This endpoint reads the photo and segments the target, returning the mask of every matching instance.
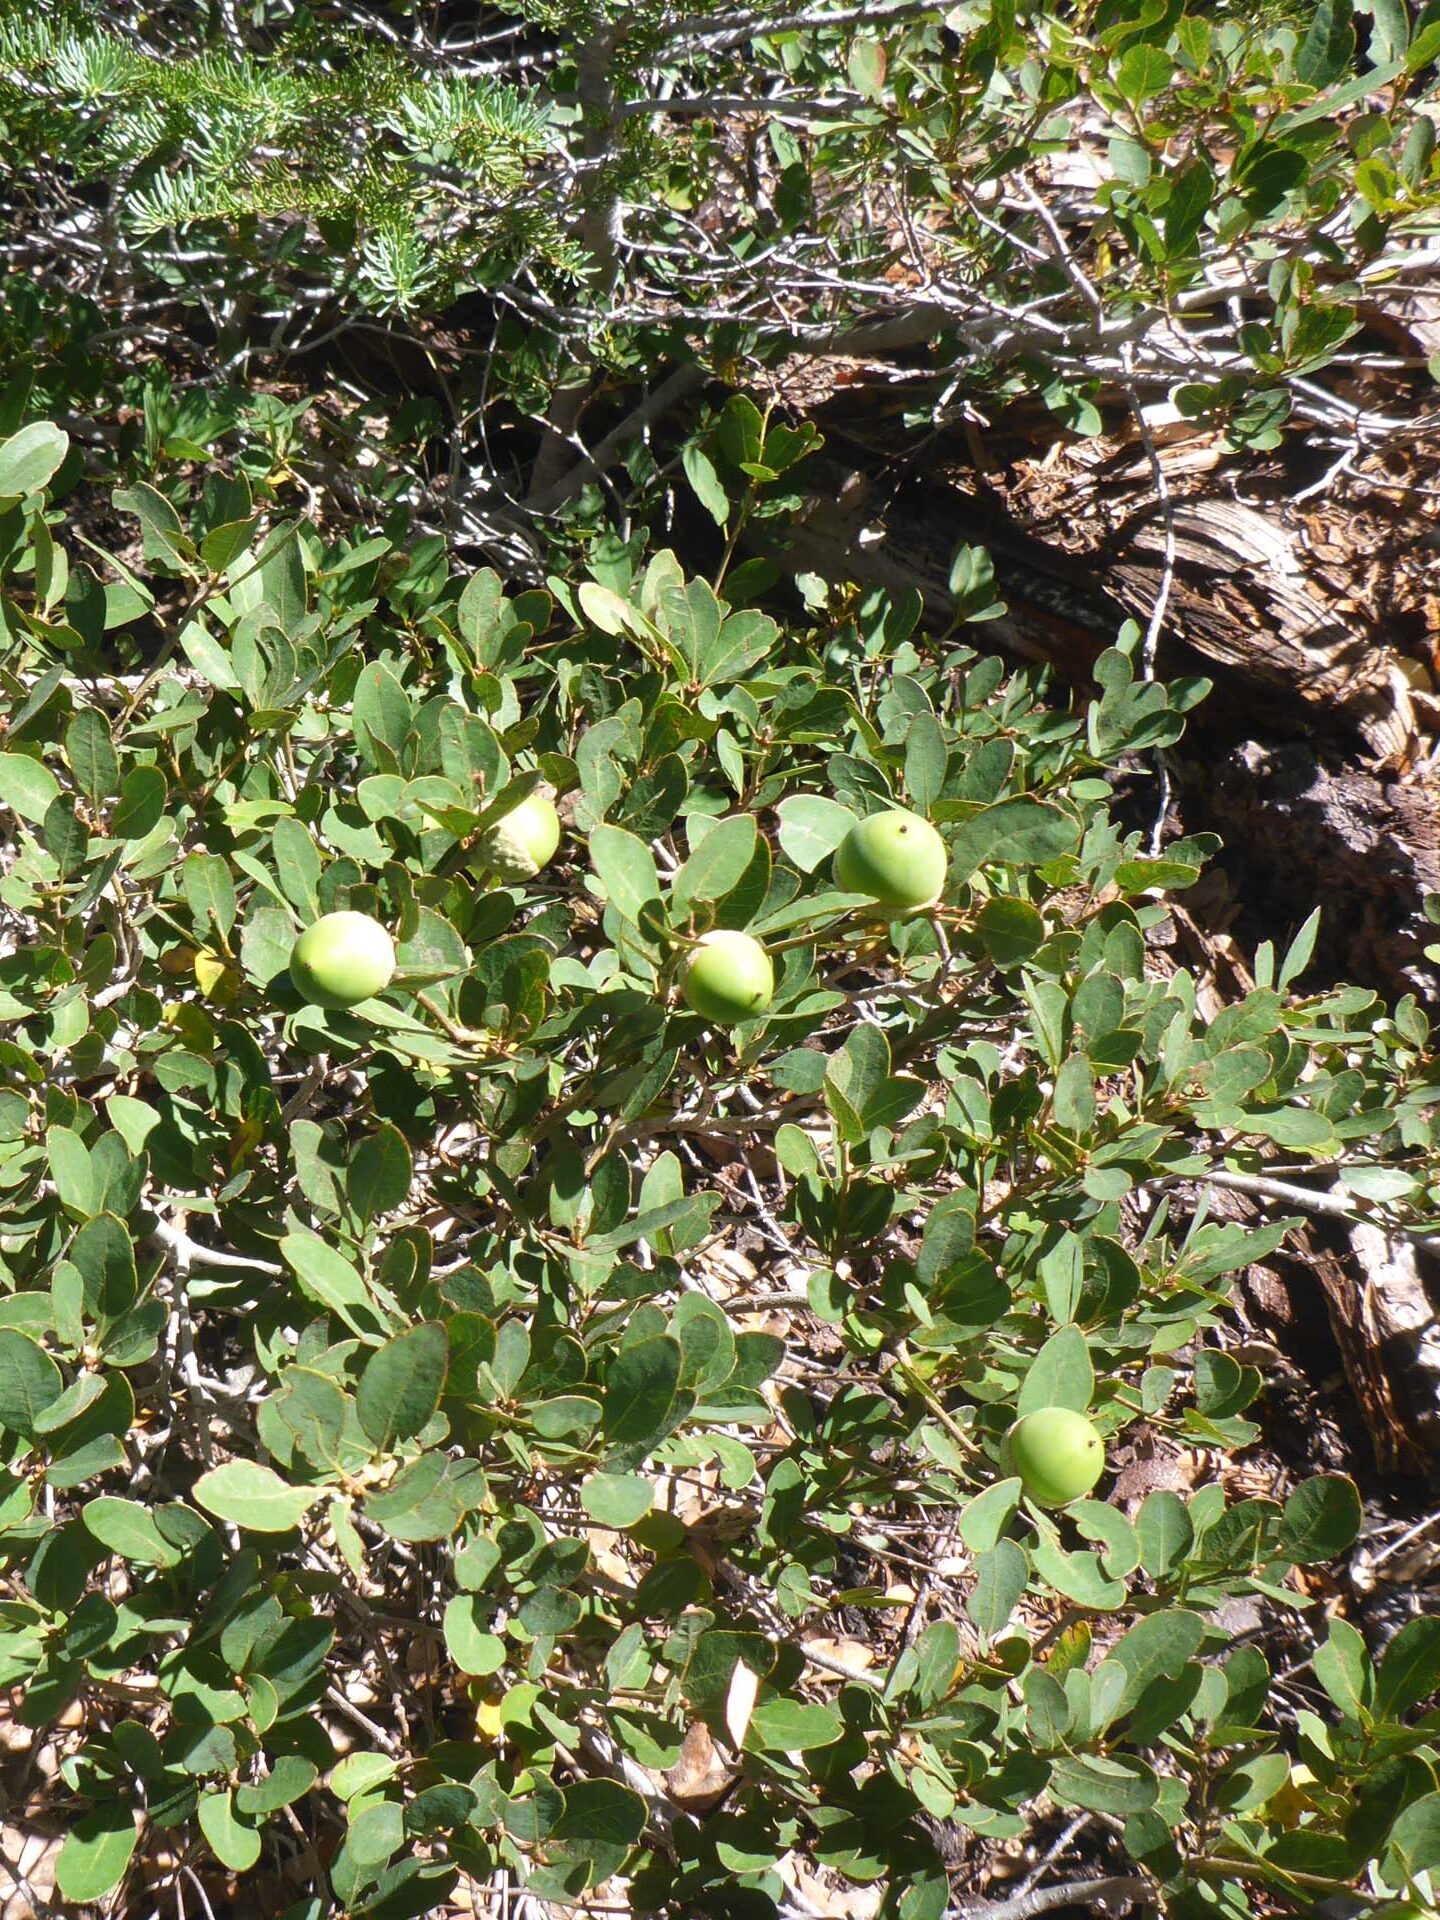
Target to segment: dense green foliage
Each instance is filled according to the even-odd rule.
[[[244,5],[38,9],[0,0],[0,109],[13,240],[0,292],[0,1672],[22,1727],[59,1739],[60,1898],[168,1914],[218,1862],[296,1920],[438,1911],[459,1882],[671,1914],[793,1915],[798,1861],[852,1914],[942,1920],[990,1847],[1068,1833],[1056,1870],[1179,1917],[1311,1912],[1332,1894],[1390,1920],[1432,1912],[1440,1868],[1440,1621],[1416,1617],[1376,1654],[1326,1599],[1363,1516],[1351,1477],[1246,1482],[1268,1382],[1232,1341],[1231,1279],[1294,1228],[1213,1217],[1214,1189],[1310,1194],[1406,1237],[1440,1222],[1440,1063],[1423,1009],[1313,978],[1315,918],[1254,955],[1255,990],[1219,1011],[1166,945],[1167,909],[1215,848],[1201,835],[1157,847],[1115,792],[1178,742],[1205,683],[1155,678],[1152,636],[1126,626],[1082,703],[980,651],[997,602],[983,551],[955,555],[951,631],[927,630],[919,599],[785,569],[815,427],[734,391],[791,355],[906,347],[920,422],[1029,393],[1078,434],[1159,396],[1248,449],[1279,446],[1292,417],[1348,446],[1369,419],[1323,379],[1385,286],[1417,284],[1436,198],[1430,87],[1440,8],[883,0],[862,12]],[[334,912],[367,914],[394,935],[398,968],[378,996],[328,1010],[290,976],[297,938]],[[871,868],[836,854],[861,821],[901,806],[941,836],[944,890],[887,923]],[[1057,1408],[1088,1416],[1108,1457],[1093,1493],[1028,1499],[1007,1442],[1016,1421]],[[691,958],[716,929],[763,942],[775,990],[753,1020],[685,991]],[[443,369],[423,398],[325,358],[376,341]],[[1115,1471],[1160,1453],[1175,1485],[1117,1493]]]
[[[1245,1448],[1262,1376],[1217,1345],[1229,1273],[1279,1241],[1171,1205],[1211,1168],[1258,1169],[1267,1142],[1385,1208],[1433,1207],[1439,1071],[1414,1004],[1382,1017],[1365,991],[1294,996],[1313,927],[1218,1019],[1201,1015],[1190,976],[1146,965],[1157,889],[1187,886],[1206,849],[1177,842],[1152,859],[1109,818],[1107,769],[1176,735],[1201,688],[1138,684],[1123,648],[1100,663],[1101,699],[1071,716],[966,648],[917,648],[913,609],[872,600],[807,632],[728,605],[667,554],[581,582],[560,603],[425,561],[415,580],[384,539],[330,544],[293,521],[263,534],[238,482],[216,477],[181,509],[142,484],[114,500],[142,528],[143,560],[67,568],[44,496],[67,450],[42,426],[0,448],[11,712],[0,791],[19,838],[0,892],[16,941],[3,966],[3,1540],[16,1583],[4,1613],[5,1670],[34,1726],[80,1695],[87,1732],[65,1775],[89,1812],[62,1856],[62,1888],[81,1901],[122,1877],[138,1835],[187,1825],[236,1870],[289,1843],[285,1806],[346,1827],[324,1896],[350,1911],[420,1911],[455,1875],[509,1865],[534,1891],[569,1899],[628,1864],[638,1905],[763,1912],[791,1849],[884,1890],[886,1911],[940,1915],[947,1892],[921,1813],[991,1836],[1022,1832],[1036,1796],[1111,1816],[1178,1912],[1247,1912],[1247,1885],[1308,1896],[1371,1870],[1397,1894],[1437,1858],[1434,1723],[1404,1721],[1440,1676],[1437,1622],[1406,1628],[1372,1680],[1354,1631],[1335,1621],[1315,1669],[1335,1708],[1285,1728],[1266,1706],[1267,1664],[1213,1615],[1232,1595],[1303,1608],[1289,1569],[1343,1552],[1360,1518],[1348,1479],[1311,1479],[1283,1501],[1154,1491],[1130,1514],[1093,1497],[1055,1517],[998,1465],[1011,1420],[1048,1405],[1088,1410],[1113,1445],[1139,1420],[1186,1448]],[[954,1540],[968,1567],[964,1623],[941,1617],[847,1679],[808,1659],[805,1636],[839,1607],[886,1608],[873,1566],[905,1514]],[[944,903],[888,928],[827,872],[853,820],[896,799],[936,822],[950,846]],[[401,968],[387,994],[342,1013],[305,1003],[285,972],[298,929],[342,907],[395,927]],[[765,1018],[713,1033],[673,993],[686,939],[717,925],[765,939],[780,976]],[[540,881],[477,886],[464,847],[543,777],[566,799],[571,837]],[[693,1146],[717,1138],[762,1156],[755,1214],[783,1256],[780,1320],[711,1258],[752,1204],[709,1180]],[[673,1764],[693,1722],[735,1749],[740,1777],[722,1814],[658,1827],[634,1775]],[[379,1660],[393,1720],[338,1759],[319,1709]],[[137,681],[105,665],[175,594],[174,650]],[[1300,1824],[1276,1811],[1301,1755],[1314,1776]],[[385,1644],[402,1627],[424,1679],[396,1677]],[[462,1677],[487,1682],[477,1722]]]
[[[85,285],[57,328],[66,384],[103,372],[85,337],[164,291],[202,316],[226,368],[252,362],[261,318],[269,352],[309,354],[368,309],[416,315],[478,291],[488,298],[483,375],[453,396],[470,408],[578,406],[591,365],[623,375],[694,359],[713,369],[891,342],[920,350],[936,381],[919,395],[918,418],[940,418],[970,395],[1037,394],[1065,428],[1094,433],[1113,383],[1166,397],[1240,446],[1274,447],[1290,415],[1328,433],[1354,427],[1357,410],[1313,379],[1351,343],[1374,300],[1426,273],[1437,200],[1434,123],[1425,103],[1440,45],[1440,5],[1323,0],[1245,8],[1154,0],[972,0],[947,8],[894,0],[869,8],[674,11],[660,4],[496,7],[476,33],[466,11],[434,42],[358,16],[355,7],[253,0],[253,35],[203,34],[192,9],[36,8],[7,0],[0,7],[0,120],[30,208],[55,200],[58,155],[84,192],[61,194],[47,240]],[[6,291],[27,348],[55,295],[49,275]],[[487,499],[510,478],[511,452],[491,446]],[[647,489],[657,476],[642,450],[631,475]],[[104,219],[89,196],[111,189]]]

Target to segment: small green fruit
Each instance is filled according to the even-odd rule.
[[[753,937],[741,931],[721,929],[704,934],[685,962],[682,990],[691,1009],[715,1025],[731,1025],[758,1016],[769,1005],[774,991],[774,968],[766,949]]]
[[[904,809],[893,809],[865,817],[850,830],[835,854],[834,877],[842,891],[867,894],[883,905],[901,913],[922,912],[937,903],[943,891],[948,867],[948,851],[940,835],[930,823]]]
[[[383,991],[394,973],[396,961],[394,943],[385,928],[364,913],[340,910],[324,916],[301,934],[292,951],[289,970],[292,982],[303,997],[314,1004],[331,1009],[347,1009]]]
[[[1102,1440],[1092,1423],[1083,1414],[1067,1408],[1048,1407],[1024,1416],[1010,1429],[1004,1444],[1006,1466],[1020,1476],[1026,1493],[1039,1504],[1063,1507],[1091,1491],[1105,1470],[1105,1454]]]
[[[480,835],[471,850],[471,861],[482,870],[493,874],[507,882],[516,883],[535,878],[555,855],[561,836],[561,822],[552,801],[538,793],[532,793]]]

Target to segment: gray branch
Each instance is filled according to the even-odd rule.
[[[1039,1889],[1018,1895],[1008,1900],[970,1904],[953,1910],[946,1920],[1030,1920],[1063,1908],[1089,1901],[1092,1912],[1099,1902],[1147,1906],[1153,1905],[1153,1893],[1145,1881],[1132,1876],[1114,1876]]]

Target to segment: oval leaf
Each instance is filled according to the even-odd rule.
[[[194,1485],[193,1496],[207,1511],[246,1530],[261,1533],[281,1533],[291,1531],[314,1503],[323,1496],[324,1488],[291,1486],[268,1467],[250,1461],[233,1461],[203,1474]]]

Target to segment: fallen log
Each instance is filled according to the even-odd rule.
[[[1326,908],[1315,973],[1354,979],[1392,997],[1407,991],[1440,1000],[1436,971],[1422,956],[1435,934],[1423,917],[1424,896],[1440,890],[1440,796],[1420,761],[1417,714],[1395,656],[1333,602],[1280,517],[1209,496],[1170,503],[1175,558],[1155,665],[1160,677],[1203,672],[1215,691],[1192,716],[1184,743],[1171,757],[1182,831],[1216,831],[1228,845],[1217,869],[1228,881],[1220,906],[1255,939],[1285,937],[1319,904]],[[1118,517],[1111,504],[1109,533],[1083,556],[1020,525],[993,491],[905,471],[895,477],[859,444],[860,466],[807,462],[807,493],[784,561],[788,568],[922,596],[925,624],[936,633],[954,626],[949,567],[960,544],[983,545],[991,554],[1003,616],[963,630],[966,640],[1025,661],[1043,661],[1079,690],[1125,620],[1147,621],[1162,584],[1166,519],[1153,495]]]

